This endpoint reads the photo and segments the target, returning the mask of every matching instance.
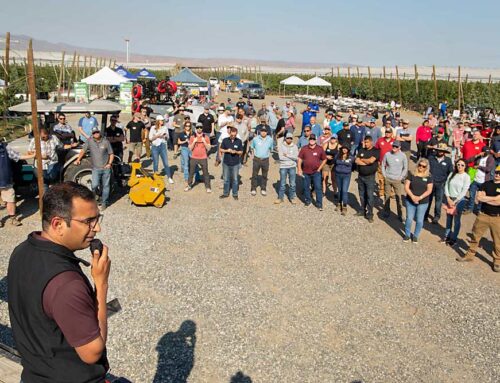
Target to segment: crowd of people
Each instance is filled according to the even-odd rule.
[[[297,204],[297,184],[302,185],[302,200],[306,207],[312,204],[322,212],[325,197],[330,192],[336,211],[345,216],[349,205],[358,206],[350,200],[348,192],[352,177],[356,172],[359,206],[355,214],[374,223],[374,207],[380,200],[383,220],[391,217],[391,200],[395,201],[395,213],[404,228],[403,241],[417,243],[426,219],[437,226],[443,209],[446,215],[446,223],[441,242],[453,247],[459,239],[462,215],[473,213],[482,221],[487,216],[494,242],[495,271],[500,271],[500,241],[497,223],[499,211],[498,195],[500,178],[500,126],[496,126],[488,137],[483,136],[480,130],[473,127],[466,114],[457,119],[440,111],[440,119],[429,113],[413,134],[408,120],[402,119],[398,110],[388,109],[380,119],[377,111],[369,109],[362,116],[351,109],[345,114],[327,107],[320,124],[320,108],[310,103],[301,111],[302,125],[297,124],[298,109],[293,101],[287,101],[281,107],[272,101],[268,105],[263,101],[259,108],[241,98],[236,102],[210,103],[207,99],[190,97],[182,102],[178,100],[167,114],[153,116],[147,101],[125,126],[121,124],[117,115],[112,116],[109,127],[102,131],[95,118],[88,113],[78,121],[77,138],[74,129],[66,123],[64,114],[59,114],[57,124],[49,131],[43,128],[41,132],[43,164],[42,171],[45,187],[57,180],[61,164],[57,154],[83,143],[83,148],[76,161],[77,165],[87,154],[92,165],[92,187],[101,191],[101,211],[109,204],[111,169],[114,158],[119,158],[126,162],[152,159],[153,171],[158,174],[160,158],[166,179],[170,184],[174,183],[169,160],[176,161],[180,156],[180,167],[186,193],[202,180],[207,193],[212,193],[210,158],[214,157],[213,168],[221,167],[221,200],[231,196],[237,201],[241,182],[240,170],[250,162],[252,171],[250,194],[266,196],[271,161],[275,160],[279,168],[276,204],[282,204],[287,196],[291,204]],[[3,181],[2,195],[14,224],[19,224],[12,207],[12,194]],[[9,159],[34,158],[34,143],[24,157],[5,146]],[[193,105],[203,105],[203,111],[194,122],[188,112]],[[472,244],[485,232],[474,225]],[[415,157],[411,151],[413,141],[416,147]],[[411,162],[415,162],[415,170],[410,172]]]

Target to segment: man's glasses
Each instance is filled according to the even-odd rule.
[[[103,215],[101,214],[100,214],[95,217],[93,217],[81,220],[77,219],[71,218],[72,221],[76,221],[87,225],[88,226],[90,230],[92,230],[98,225],[96,224],[101,224],[103,219]]]

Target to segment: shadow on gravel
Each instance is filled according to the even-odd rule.
[[[252,383],[252,379],[248,376],[243,373],[244,372],[238,371],[236,374],[231,377],[230,382],[231,383]]]
[[[0,300],[7,302],[7,276],[5,276],[1,279],[0,280]]]
[[[9,347],[10,348],[15,348],[12,330],[8,326],[1,324],[0,325],[0,343]]]
[[[158,354],[157,368],[153,383],[161,383],[165,382],[180,383],[186,383],[190,373],[194,365],[194,353],[196,342],[196,325],[194,321],[186,320],[181,325],[178,331],[166,333],[159,341],[156,347]]]

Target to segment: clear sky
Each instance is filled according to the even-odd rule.
[[[333,64],[338,63],[379,66],[384,65],[418,65],[500,67],[500,0],[446,0],[434,1],[384,0],[380,1],[354,0],[341,1],[333,0],[254,0],[240,1],[218,0],[151,0],[147,1],[113,0],[17,0],[2,1],[0,16],[1,33],[8,31],[14,34],[22,34],[56,43],[61,42],[79,46],[125,51],[124,37],[130,38],[131,53],[203,58],[211,57],[256,59]]]

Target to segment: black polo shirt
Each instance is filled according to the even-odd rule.
[[[338,139],[339,144],[342,146],[351,146],[351,142],[353,141],[353,136],[350,130],[351,129],[342,129],[337,133]]]
[[[113,128],[109,127],[105,129],[105,134],[107,138],[118,137],[123,137],[124,133],[122,129],[118,127]],[[111,143],[111,146],[113,150],[113,152],[117,152],[123,151],[123,141],[118,141],[120,142],[115,142]]]
[[[134,122],[132,121],[127,124],[127,129],[129,130],[130,134],[130,141],[131,143],[135,143],[142,142],[142,132],[144,128],[145,130],[145,125],[142,121]]]
[[[241,140],[236,137],[233,142],[230,137],[226,137],[221,144],[221,149],[225,150],[229,149],[233,149],[239,152],[243,150],[243,144]],[[236,154],[228,153],[223,153],[223,163],[229,166],[234,166],[240,164],[240,155]]]
[[[496,183],[492,180],[486,182],[481,185],[480,190],[485,192],[486,196],[491,197],[497,197],[500,193],[500,183]],[[481,212],[482,212],[488,215],[495,215],[495,216],[500,214],[500,206],[494,206],[485,202],[481,202]]]
[[[361,159],[367,159],[373,157],[376,159],[372,164],[368,165],[364,165],[362,166],[358,165],[358,171],[360,175],[364,176],[373,175],[377,172],[378,168],[378,159],[380,155],[379,150],[374,147],[370,148],[372,149],[361,148],[358,153],[357,157]]]
[[[203,126],[203,133],[210,135],[212,131],[212,125],[215,121],[213,116],[209,113],[206,116],[203,112],[199,117],[198,120]]]

